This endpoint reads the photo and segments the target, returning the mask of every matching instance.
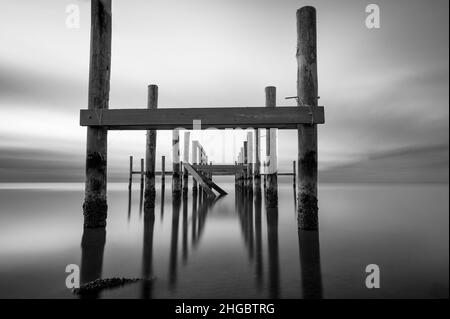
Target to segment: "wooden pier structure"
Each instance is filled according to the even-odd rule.
[[[294,165],[294,179],[298,184],[297,208],[298,218],[298,228],[303,229],[318,229],[317,178],[317,124],[324,124],[324,108],[318,105],[317,57],[316,30],[316,10],[312,7],[303,7],[297,11],[297,97],[297,107],[278,107],[276,101],[276,88],[272,86],[265,87],[266,106],[256,107],[158,108],[158,86],[153,84],[148,86],[147,108],[137,109],[109,109],[110,74],[111,66],[112,13],[111,0],[91,0],[91,30],[88,109],[80,110],[80,125],[87,127],[86,173],[85,199],[83,205],[84,219],[84,226],[90,228],[105,227],[107,216],[107,140],[108,130],[143,130],[147,131],[145,165],[141,160],[141,171],[133,171],[132,158],[130,162],[130,186],[133,174],[140,174],[145,190],[145,207],[153,207],[155,196],[155,176],[161,174],[163,182],[166,174],[172,174],[172,191],[175,196],[188,190],[188,175],[193,177],[192,190],[197,191],[198,186],[208,197],[216,196],[213,189],[221,195],[227,193],[211,180],[214,175],[234,175],[236,187],[241,187],[252,190],[254,186],[259,187],[263,175],[267,207],[276,207],[278,199],[277,188],[277,179],[280,174],[277,167],[277,129],[289,129],[298,131],[298,149],[297,172]],[[234,165],[212,165],[203,147],[196,141],[192,141],[192,156],[189,157],[190,136],[187,131],[184,138],[184,163],[180,158],[180,130],[198,129],[197,124],[200,120],[202,129],[214,128],[219,129],[250,129]],[[156,148],[156,136],[158,130],[172,130],[172,172],[165,171],[165,162],[163,159],[161,172],[156,172],[155,166]],[[260,158],[260,129],[266,129],[266,158],[262,173]]]

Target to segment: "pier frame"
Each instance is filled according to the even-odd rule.
[[[297,11],[297,61],[298,65],[297,88],[298,107],[275,107],[275,87],[266,87],[266,107],[254,107],[159,109],[150,107],[146,109],[109,109],[110,72],[111,66],[111,43],[112,25],[111,0],[91,0],[91,33],[88,110],[80,110],[80,124],[87,127],[85,196],[83,205],[84,227],[105,227],[107,214],[107,130],[173,130],[173,193],[181,192],[181,179],[179,149],[179,128],[193,129],[195,120],[202,119],[202,129],[213,127],[221,129],[230,128],[267,128],[268,154],[264,177],[267,182],[266,192],[269,202],[277,203],[276,129],[298,129],[298,168],[297,172],[298,194],[298,224],[300,229],[318,229],[317,180],[317,124],[325,123],[324,108],[318,105],[317,57],[316,30],[316,10],[312,7],[303,7]],[[146,189],[152,191],[152,178],[150,170],[153,163],[148,164],[147,159],[155,158],[155,154],[146,157]],[[199,155],[201,164],[209,163],[203,149]],[[244,167],[248,165],[247,149],[241,155]],[[249,179],[247,168],[241,172],[243,181]],[[255,142],[259,151],[259,133]],[[148,148],[152,150],[151,144],[147,141]]]

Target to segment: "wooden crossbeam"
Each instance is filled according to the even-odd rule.
[[[242,165],[193,165],[194,168],[198,171],[204,172],[207,173],[211,173],[214,175],[233,175],[246,169],[246,167]]]
[[[214,128],[221,129],[230,128],[263,128],[296,129],[298,124],[322,124],[325,122],[324,117],[324,107],[275,107],[271,108],[261,107],[227,107],[223,108],[177,108],[155,109],[119,109],[85,110],[80,111],[80,126],[102,127],[112,130],[145,130],[150,129],[167,130],[171,130],[179,128],[189,129],[193,129],[195,121],[201,121],[201,129]]]

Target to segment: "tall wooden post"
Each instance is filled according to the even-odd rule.
[[[91,32],[88,101],[88,109],[95,110],[98,120],[98,124],[102,125],[102,110],[109,107],[110,74],[111,58],[111,43],[112,25],[111,0],[91,0]],[[106,227],[107,210],[107,129],[100,126],[87,127],[87,143],[86,160],[85,183],[85,197],[83,205],[84,221],[84,228]]]
[[[165,182],[165,156],[162,156],[161,161],[161,180],[164,185]]]
[[[248,163],[248,174],[247,179],[248,177],[248,182],[247,186],[250,188],[253,188],[253,141],[253,133],[251,132],[247,132],[247,145],[248,151],[247,155]]]
[[[317,126],[314,124],[303,124],[298,126],[298,227],[301,229],[318,229],[317,179]],[[307,107],[311,109],[317,107],[318,88],[317,69],[316,19],[316,12],[314,7],[306,6],[298,10],[296,14],[297,18],[297,53],[296,53],[298,68],[297,90],[298,102],[298,107]]]
[[[189,163],[189,152],[190,136],[190,132],[185,132],[184,135],[184,142],[183,159],[185,163]],[[184,169],[183,174],[183,192],[187,193],[188,189],[188,173],[187,169]]]
[[[173,170],[172,191],[173,193],[177,193],[181,192],[181,181],[180,162],[179,141],[179,131],[180,130],[176,129],[172,131],[172,150]]]
[[[254,171],[255,185],[259,187],[260,185],[261,179],[260,170],[261,172],[260,151],[260,131],[259,129],[255,129],[255,160]]]
[[[243,154],[243,159],[244,167],[246,168],[243,179],[244,188],[248,186],[248,176],[249,172],[248,165],[248,142],[246,141],[244,141]]]
[[[155,184],[156,150],[156,146],[157,130],[147,130],[146,141],[146,162],[145,183],[144,202],[144,206],[147,208],[154,207],[155,202],[156,190]],[[148,94],[147,109],[156,109],[158,105],[158,85],[148,85]]]
[[[275,128],[267,129],[266,137],[267,145],[266,143],[267,167],[267,173],[266,177],[267,181],[267,185],[266,196],[267,200],[266,202],[269,207],[273,207],[277,206],[278,202],[277,177],[277,132]],[[266,100],[266,107],[276,107],[276,87],[270,86],[265,88]]]
[[[192,141],[192,163],[193,165],[197,165],[198,163],[198,141]],[[197,182],[194,177],[192,178],[193,184],[193,192],[197,192]]]

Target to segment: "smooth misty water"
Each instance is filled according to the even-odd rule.
[[[81,266],[82,280],[92,280],[100,274],[102,278],[117,277],[155,277],[152,282],[141,282],[102,292],[97,297],[106,298],[295,298],[309,297],[340,298],[418,298],[448,297],[449,249],[449,209],[448,185],[320,185],[320,232],[298,232],[296,225],[295,203],[290,178],[279,184],[279,208],[266,211],[263,196],[235,196],[233,183],[220,183],[230,194],[213,203],[194,204],[190,193],[187,202],[172,203],[169,178],[166,183],[164,199],[161,204],[161,191],[159,183],[155,211],[139,211],[139,185],[134,183],[131,201],[131,211],[128,213],[128,192],[126,184],[110,184],[108,192],[109,208],[108,225],[105,233],[97,230],[83,233],[81,207],[83,196],[83,184],[0,184],[0,298],[77,298],[65,287],[66,265],[77,264]],[[369,290],[365,286],[365,267],[369,264],[378,264],[381,270],[381,288]]]

